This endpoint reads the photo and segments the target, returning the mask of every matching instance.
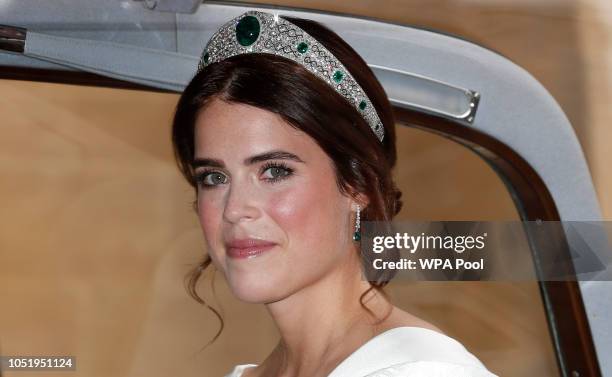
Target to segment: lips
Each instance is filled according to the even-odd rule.
[[[256,239],[249,238],[247,239],[236,239],[226,243],[227,251],[227,255],[232,258],[240,259],[245,258],[251,258],[260,255],[276,246],[276,243],[268,241]]]

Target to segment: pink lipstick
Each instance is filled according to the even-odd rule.
[[[267,251],[276,246],[276,243],[271,242],[263,240],[248,238],[250,239],[236,239],[226,243],[227,251],[227,255],[232,258],[242,259],[243,258],[249,258],[257,256]]]

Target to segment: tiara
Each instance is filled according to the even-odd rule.
[[[344,97],[361,114],[377,137],[382,142],[384,135],[384,129],[381,121],[372,103],[358,83],[340,61],[318,41],[296,25],[276,15],[257,11],[248,11],[224,24],[211,38],[203,51],[197,68],[198,72],[208,65],[228,58],[232,56],[249,53],[268,53],[282,56],[298,63],[329,84],[333,89]]]

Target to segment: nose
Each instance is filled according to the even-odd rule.
[[[258,192],[257,194],[255,186],[247,182],[237,182],[235,181],[230,184],[230,187],[226,194],[225,206],[224,208],[223,215],[225,220],[231,223],[237,223],[243,221],[248,221],[256,219],[260,214],[260,210],[257,204]]]

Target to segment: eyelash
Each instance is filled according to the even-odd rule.
[[[283,180],[288,178],[293,174],[294,170],[284,163],[280,162],[269,162],[262,166],[260,173],[261,174],[270,168],[280,168],[285,170],[286,174],[273,178],[265,179],[271,183],[275,183]],[[195,174],[195,178],[197,185],[205,189],[209,189],[219,185],[210,185],[203,183],[209,174],[218,173],[223,174],[215,170],[207,169]]]

